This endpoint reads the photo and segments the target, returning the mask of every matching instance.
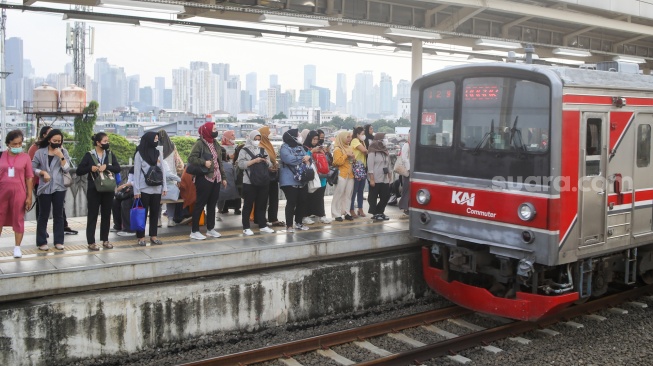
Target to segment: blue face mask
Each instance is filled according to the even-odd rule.
[[[18,154],[22,152],[24,150],[20,147],[16,148],[12,147],[11,149],[10,147],[10,151],[14,154]]]

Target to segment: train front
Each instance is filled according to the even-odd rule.
[[[578,299],[566,267],[558,264],[561,138],[562,88],[560,79],[550,70],[532,65],[493,64],[459,66],[424,76],[415,82],[412,89],[411,174],[410,232],[412,236],[429,241],[422,249],[424,276],[430,287],[453,302],[473,310],[521,320],[536,320],[564,307]]]

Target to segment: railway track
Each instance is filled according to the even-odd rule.
[[[302,365],[291,357],[311,352],[317,352],[339,364],[374,365],[402,365],[417,364],[430,359],[445,356],[464,364],[470,360],[457,354],[461,351],[480,346],[491,352],[501,352],[497,347],[488,346],[492,342],[503,339],[511,339],[521,343],[529,341],[516,336],[532,331],[546,329],[554,324],[616,306],[625,302],[647,295],[653,294],[653,285],[628,290],[568,308],[552,316],[537,322],[511,321],[496,319],[502,325],[486,328],[458,319],[465,316],[474,315],[471,311],[456,306],[440,309],[379,323],[258,349],[187,363],[182,366],[248,365],[277,359],[288,365]],[[376,356],[373,360],[355,363],[331,350],[332,347],[348,343],[363,348]],[[410,350],[393,353],[375,346],[366,339],[385,335],[412,346]],[[400,331],[421,327],[446,339],[431,344],[425,344],[404,335]],[[455,335],[437,327],[435,323],[451,321],[473,332],[462,335]],[[577,323],[569,322],[571,326]]]

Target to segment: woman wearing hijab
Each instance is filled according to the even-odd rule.
[[[254,234],[250,228],[250,213],[255,206],[256,212],[254,216],[259,226],[260,233],[274,233],[274,230],[268,227],[265,217],[265,210],[268,197],[269,184],[261,185],[257,185],[252,182],[249,172],[252,166],[256,164],[266,164],[268,170],[272,165],[269,158],[265,152],[260,146],[261,136],[260,131],[254,130],[250,132],[245,144],[239,155],[237,163],[239,168],[244,171],[243,178],[243,196],[244,200],[243,204],[242,217],[243,233],[249,237]],[[261,150],[263,150],[263,156],[261,156]]]
[[[326,216],[324,205],[324,196],[326,189],[326,178],[320,178],[321,186],[320,188],[313,192],[308,194],[308,198],[306,207],[305,216],[302,221],[305,224],[313,224],[314,222],[309,216],[315,216],[319,218],[321,222],[327,224],[331,223],[331,219]],[[314,153],[324,153],[324,149],[319,142],[319,133],[316,131],[310,131],[307,135],[307,137],[303,144],[309,155],[312,157]]]
[[[279,177],[278,179],[279,164],[277,157],[276,151],[269,138],[270,133],[270,129],[267,125],[258,130],[261,134],[261,138],[260,147],[264,148],[270,160],[272,165],[270,168],[271,175],[276,176],[276,178],[272,179],[269,184],[268,197],[267,221],[276,227],[285,227],[285,222],[278,220],[279,192]]]
[[[217,128],[213,122],[207,122],[198,129],[200,137],[194,145],[188,159],[188,163],[204,167],[208,169],[207,173],[203,175],[197,175],[194,179],[197,197],[192,216],[192,231],[189,237],[196,240],[203,240],[207,238],[199,230],[199,222],[202,211],[206,205],[206,217],[207,235],[213,237],[218,238],[222,235],[214,229],[216,218],[216,207],[219,196],[220,189],[219,185],[227,186],[227,182],[222,163],[221,152],[221,148],[216,139],[218,135]]]
[[[298,181],[293,178],[299,164],[308,163],[310,158],[302,146],[302,141],[297,129],[291,129],[283,134],[282,140],[284,142],[280,149],[280,156],[282,164],[279,177],[280,185],[286,197],[287,201],[285,211],[285,217],[287,225],[287,232],[292,233],[296,230],[309,230],[302,222],[308,194],[308,189],[307,184]],[[295,223],[293,228],[293,218]]]
[[[367,153],[368,153],[365,142],[367,141],[366,135],[363,127],[357,127],[353,129],[352,137],[353,135],[350,145],[354,153],[355,161],[365,169],[367,166]],[[359,217],[365,217],[363,209],[364,191],[366,180],[364,176],[362,177],[355,177],[350,207],[350,215],[354,218]],[[353,211],[356,205],[358,209],[358,212]]]
[[[174,178],[175,175],[180,178],[184,170],[184,164],[178,152],[174,143],[173,143],[165,130],[162,129],[158,131],[159,137],[159,145],[162,146],[163,154],[163,160],[170,169],[167,175],[170,179],[166,178],[170,184],[175,184],[180,180]],[[176,225],[175,218],[179,223],[183,218],[182,212],[183,210],[183,203],[166,203],[166,212],[168,219],[168,227],[173,227]],[[172,191],[175,187],[170,187]],[[161,222],[159,218],[159,223]]]
[[[161,198],[167,194],[167,186],[166,179],[163,179],[162,184],[157,186],[151,186],[146,183],[146,175],[152,166],[159,166],[164,178],[167,173],[166,167],[163,163],[162,156],[157,148],[159,141],[159,135],[155,132],[147,132],[142,136],[135,156],[134,167],[134,178],[133,187],[135,200],[140,198],[145,209],[146,221],[148,212],[150,221],[149,229],[150,243],[153,245],[159,245],[164,244],[157,238],[159,211],[161,208]],[[137,231],[138,246],[145,246],[146,244],[144,231]]]
[[[333,195],[331,208],[332,214],[336,221],[343,221],[343,217],[347,220],[353,220],[353,218],[348,212],[351,202],[354,183],[354,178],[352,168],[352,162],[355,160],[353,151],[350,146],[352,138],[352,132],[348,131],[341,131],[336,135],[335,146],[333,153],[333,165],[339,169],[339,173],[338,182]]]
[[[370,186],[368,195],[369,211],[373,220],[390,220],[384,213],[386,207],[390,196],[390,188],[391,176],[389,152],[384,143],[385,133],[377,133],[374,138],[369,147],[367,159],[368,167],[368,177]]]
[[[221,146],[224,147],[230,157],[233,158],[236,146],[235,141],[236,137],[235,136],[235,131],[233,130],[228,130],[223,133],[220,143]]]

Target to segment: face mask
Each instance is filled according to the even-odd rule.
[[[260,145],[260,141],[255,140],[253,141],[252,142],[253,146],[258,147]]]
[[[359,135],[359,139],[360,141],[364,141],[366,140],[366,136],[363,134],[361,135]]]
[[[105,144],[101,144],[102,149],[107,150],[109,149],[110,145],[111,144],[107,143]]]
[[[211,135],[213,138],[217,138],[219,134],[219,132],[217,131],[213,131],[211,134]]]
[[[323,139],[319,139],[318,144],[319,145],[323,145],[325,140]]]
[[[54,149],[60,148],[63,145],[60,143],[51,143],[50,146]]]
[[[232,145],[235,144],[235,139],[231,139],[229,140]]]
[[[10,151],[14,154],[18,154],[22,152],[24,150],[20,147],[16,148],[11,147],[13,148],[10,148]]]

